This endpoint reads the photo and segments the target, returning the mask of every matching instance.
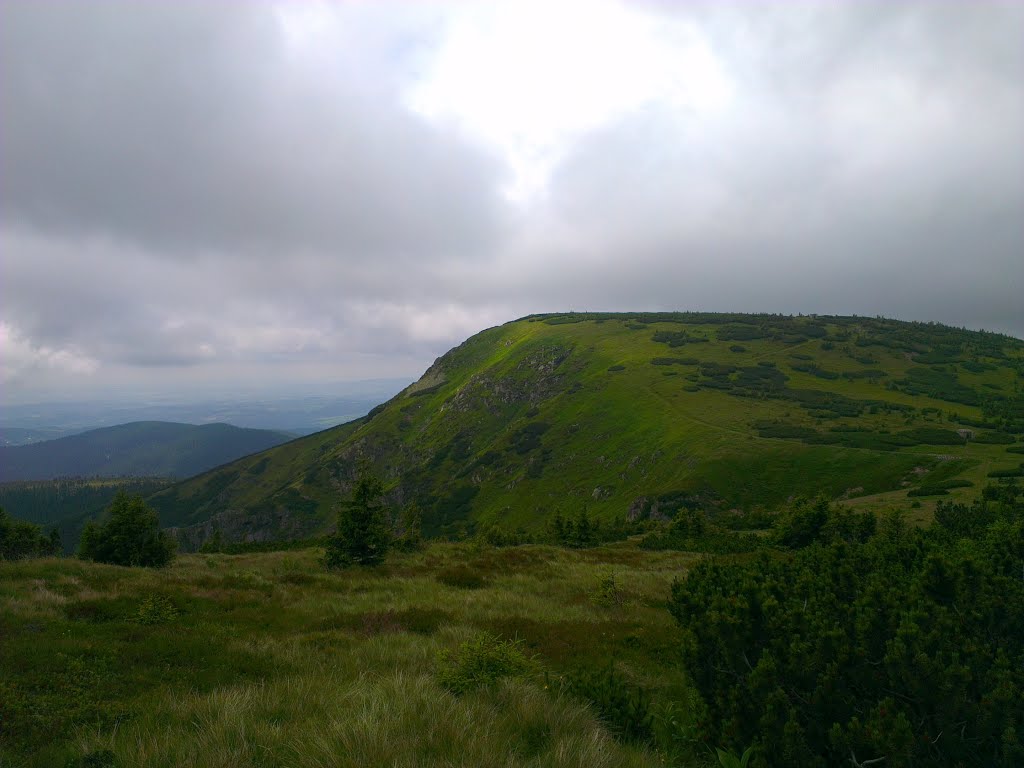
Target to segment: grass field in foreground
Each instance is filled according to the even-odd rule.
[[[318,565],[319,550],[242,555],[189,555],[160,572],[54,559],[0,565],[0,766],[304,766],[637,766],[702,764],[707,756],[684,741],[685,723],[688,688],[676,658],[678,632],[665,607],[671,581],[683,573],[695,555],[643,552],[626,543],[581,552],[538,546],[495,549],[472,544],[434,544],[419,553],[393,554],[381,568],[327,573]],[[649,690],[657,727],[675,728],[680,750],[674,755],[614,736],[615,723],[602,721],[594,707],[564,688],[580,671],[605,669],[611,662],[622,680]],[[532,672],[457,696],[439,683],[447,663],[441,656],[482,633],[521,641],[521,649],[536,662]],[[616,585],[609,600],[609,575]]]

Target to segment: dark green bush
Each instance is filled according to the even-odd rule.
[[[646,535],[640,543],[641,548],[651,550],[672,550],[702,552],[720,554],[736,554],[756,551],[766,545],[767,540],[761,536],[737,532],[719,526],[710,522],[702,510],[689,507],[680,509],[670,524]]]
[[[1024,477],[1024,467],[1019,468],[1013,468],[989,471],[987,477],[998,479]]]
[[[651,359],[651,364],[659,366],[676,365],[698,365],[701,363],[698,359],[690,357],[656,357]]]
[[[119,492],[108,508],[101,522],[89,521],[82,532],[79,547],[79,557],[87,560],[125,566],[160,567],[168,565],[176,555],[177,543],[173,537],[160,529],[157,513],[144,502],[141,496],[130,496],[123,492]]]
[[[799,425],[780,423],[768,423],[758,426],[759,435],[764,438],[793,439],[801,439],[820,435],[815,429]]]
[[[652,341],[660,343],[664,343],[673,348],[693,343],[705,343],[709,340],[700,336],[692,335],[684,330],[682,331],[656,331],[652,337]]]
[[[46,536],[40,527],[31,523],[13,519],[0,506],[0,560],[14,560],[59,555],[62,548],[60,539],[55,530]]]
[[[1013,435],[1003,432],[977,432],[971,439],[973,442],[981,444],[994,444],[1011,445],[1017,441]]]
[[[965,443],[965,439],[954,430],[945,429],[934,427],[919,427],[902,431],[897,434],[902,437],[912,440],[916,443],[920,444],[935,445],[961,445]]]
[[[590,703],[606,726],[619,738],[624,740],[645,743],[652,741],[654,720],[649,697],[641,686],[628,684],[621,675],[617,674],[613,662],[609,662],[608,667],[602,670],[582,669],[567,678],[565,686],[568,691]]]

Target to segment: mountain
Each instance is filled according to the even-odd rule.
[[[50,429],[36,429],[17,427],[6,427],[0,427],[0,446],[17,446],[33,444],[59,438],[79,430],[64,430],[56,428]]]
[[[411,378],[305,384],[293,383],[288,394],[276,390],[223,393],[192,394],[186,399],[154,399],[144,394],[128,392],[115,396],[80,401],[8,402],[0,398],[0,445],[21,445],[80,433],[87,430],[139,421],[157,421],[193,424],[225,423],[243,427],[301,434],[308,434],[341,424],[364,415],[373,407],[408,385]]]
[[[1020,437],[1024,430],[1024,342],[1004,335],[876,318],[685,313],[536,315],[481,332],[438,359],[419,380],[363,418],[232,463],[159,492],[150,498],[167,526],[176,526],[186,546],[197,544],[217,527],[227,539],[297,538],[330,529],[338,501],[345,498],[361,459],[385,479],[391,505],[419,504],[427,534],[461,535],[481,526],[538,528],[554,513],[576,514],[585,504],[595,518],[671,514],[683,507],[699,507],[719,515],[775,508],[797,494],[820,494],[868,509],[896,504],[925,517],[937,496],[957,496],[989,476],[1022,474]]]
[[[39,480],[75,476],[106,476],[187,477],[239,458],[283,443],[292,437],[285,433],[236,427],[226,424],[195,425],[147,421],[95,429],[79,434],[29,445],[0,448],[0,481]]]

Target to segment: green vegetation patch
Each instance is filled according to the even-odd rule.
[[[652,365],[660,366],[679,365],[698,365],[701,363],[698,359],[690,357],[654,357],[651,361]]]
[[[971,442],[982,444],[1010,445],[1016,442],[1015,436],[1004,432],[992,431],[990,432],[977,432],[970,438]]]
[[[796,552],[781,556],[766,552],[753,559],[706,558],[673,587],[672,610],[684,636],[678,647],[704,705],[697,738],[737,753],[754,744],[757,761],[763,766],[830,766],[850,763],[852,754],[861,759],[899,755],[901,764],[1016,766],[1024,756],[1024,745],[1016,736],[1017,693],[1024,685],[1024,583],[1020,578],[1020,549],[1024,528],[1024,508],[1007,492],[1003,501],[991,495],[971,506],[940,504],[930,530],[912,529],[896,515],[887,516],[872,535],[855,539],[813,538],[798,543]]]
[[[900,390],[909,394],[924,395],[938,399],[969,405],[981,405],[981,397],[978,392],[961,383],[956,374],[943,368],[919,367],[913,367],[908,370],[905,378],[896,381],[895,386]]]
[[[707,343],[708,339],[704,337],[694,335],[684,330],[682,331],[656,331],[652,337],[652,341],[666,344],[670,347],[679,347],[687,344],[700,343]]]

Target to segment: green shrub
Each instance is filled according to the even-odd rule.
[[[664,343],[673,348],[690,343],[705,343],[708,341],[705,337],[694,336],[685,331],[657,331],[652,337],[652,341],[660,343]]]
[[[17,560],[35,557],[53,556],[60,554],[62,548],[59,536],[55,530],[48,535],[44,535],[40,527],[31,523],[13,519],[0,506],[0,560]]]
[[[86,560],[125,566],[160,567],[168,565],[174,558],[177,546],[175,539],[160,529],[156,512],[145,503],[141,496],[130,496],[123,492],[119,492],[108,508],[102,522],[89,521],[83,530],[79,546],[79,557]]]
[[[921,486],[921,487],[908,491],[907,496],[910,497],[916,497],[935,496],[948,495],[948,490],[944,488],[936,486]]]
[[[483,632],[461,644],[455,652],[443,650],[439,657],[438,679],[442,686],[457,694],[492,686],[503,678],[523,678],[538,670],[535,661],[523,653],[521,640],[503,640],[487,632]]]
[[[609,662],[608,667],[603,670],[582,669],[567,678],[567,690],[590,703],[606,726],[620,739],[644,743],[652,741],[654,721],[649,697],[642,687],[627,683],[623,677],[617,674],[613,662]]]
[[[641,549],[654,550],[672,550],[702,552],[720,554],[736,554],[752,552],[765,546],[766,540],[760,536],[736,532],[722,528],[709,522],[704,512],[698,509],[683,507],[676,515],[670,524],[646,535],[640,543]]]
[[[591,601],[598,605],[605,607],[621,607],[625,601],[625,595],[617,582],[614,571],[601,578],[597,586],[591,595]]]
[[[804,548],[816,542],[861,542],[867,540],[876,531],[876,518],[871,513],[857,513],[840,506],[831,506],[826,498],[822,496],[813,501],[798,499],[778,516],[774,529],[774,540],[782,546],[794,549]]]
[[[1024,467],[1020,468],[1015,468],[996,470],[990,471],[987,476],[995,479],[1024,477]]]
[[[657,366],[682,365],[697,365],[701,363],[698,359],[690,357],[674,357],[660,356],[652,358],[651,364]]]
[[[983,444],[995,444],[1010,445],[1016,442],[1014,435],[1003,432],[977,432],[971,440],[976,443]]]
[[[801,439],[820,436],[814,428],[791,424],[777,423],[766,423],[758,426],[759,435],[764,438],[789,439]]]
[[[178,617],[179,612],[173,602],[161,595],[149,595],[142,600],[137,610],[130,620],[140,625],[149,626],[167,623]]]
[[[918,427],[912,429],[900,431],[899,436],[912,440],[917,443],[931,445],[964,445],[965,439],[955,431],[947,429],[932,427]]]

